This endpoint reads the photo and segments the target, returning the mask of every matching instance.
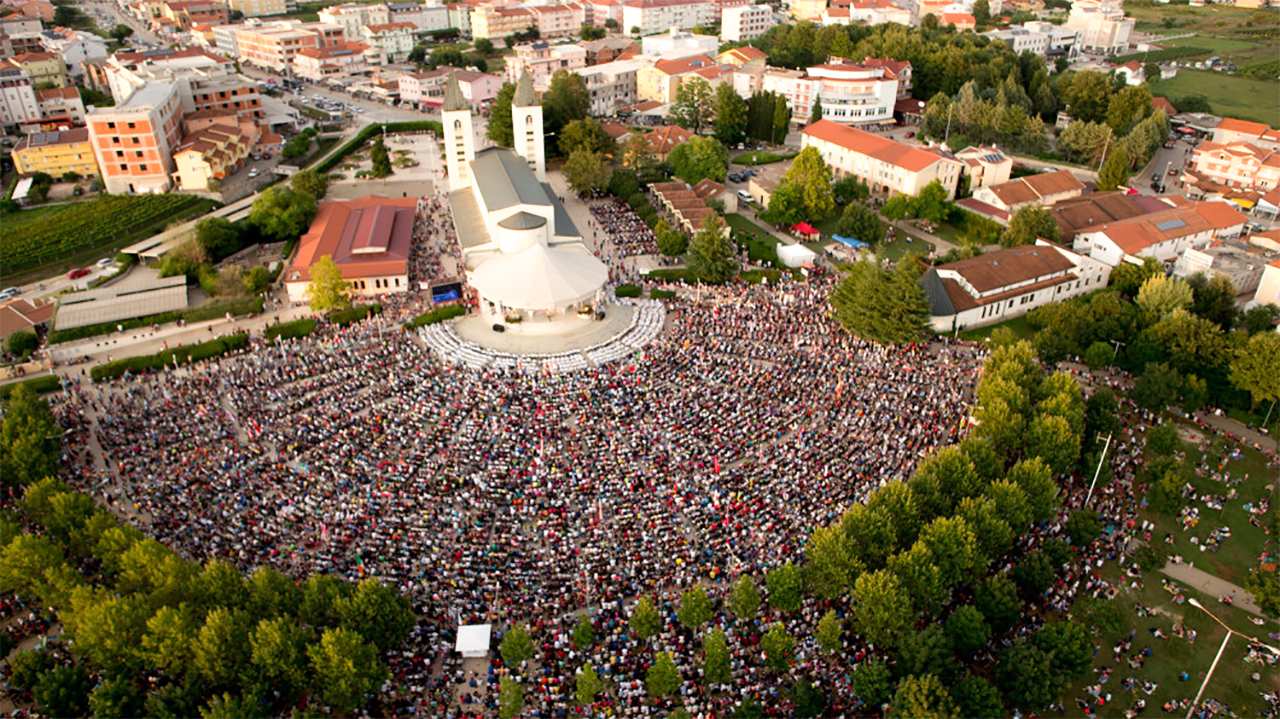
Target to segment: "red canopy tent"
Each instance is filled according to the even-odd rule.
[[[797,234],[808,236],[815,236],[820,234],[818,230],[804,221],[793,226],[793,231]]]

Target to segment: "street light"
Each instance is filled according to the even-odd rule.
[[[1195,598],[1191,598],[1187,601],[1193,606],[1203,611],[1227,630],[1227,634],[1219,650],[1186,715],[1186,719],[1191,719],[1200,701],[1206,687],[1231,637],[1237,634],[1254,644],[1263,648],[1280,658],[1280,650],[1265,644],[1254,638],[1236,631],[1230,627],[1201,604]]]

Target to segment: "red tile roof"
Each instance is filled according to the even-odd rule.
[[[879,135],[824,119],[811,124],[802,130],[803,134],[852,150],[913,172],[918,172],[946,158],[922,148],[897,142]]]
[[[309,231],[301,239],[297,256],[286,273],[286,282],[309,282],[309,267],[323,256],[331,256],[346,278],[377,277],[406,274],[417,198],[391,198],[369,196],[355,200],[340,202],[322,202]]]
[[[651,131],[645,135],[653,151],[657,154],[667,154],[677,145],[693,137],[693,133],[677,126],[670,126]]]

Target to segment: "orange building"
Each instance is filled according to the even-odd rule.
[[[162,192],[169,189],[173,152],[177,148],[181,130],[181,103],[174,83],[150,83],[136,92],[124,103],[115,107],[97,109],[86,116],[91,142],[108,192],[115,194]]]

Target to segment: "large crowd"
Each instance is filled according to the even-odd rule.
[[[592,202],[590,206],[592,217],[590,229],[606,233],[613,244],[616,258],[607,254],[602,257],[605,261],[640,255],[658,255],[656,235],[630,207],[621,201],[611,198]]]

